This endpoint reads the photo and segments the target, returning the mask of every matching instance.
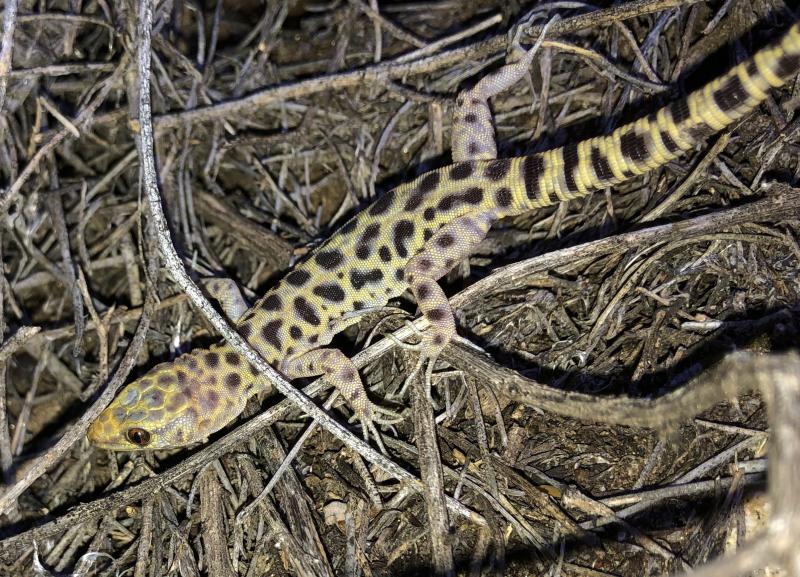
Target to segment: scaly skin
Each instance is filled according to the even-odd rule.
[[[236,321],[237,330],[269,363],[289,378],[324,374],[341,392],[363,424],[373,430],[380,409],[368,400],[354,365],[337,349],[325,348],[335,334],[358,320],[348,314],[369,307],[381,307],[410,288],[431,325],[421,346],[432,359],[456,332],[451,309],[436,280],[464,258],[497,219],[589,194],[657,168],[744,116],[800,69],[800,30],[796,23],[779,42],[688,96],[610,134],[527,157],[497,160],[487,99],[513,84],[527,70],[532,54],[484,79],[474,88],[461,95],[454,123],[453,165],[430,172],[387,193],[349,221]],[[248,398],[261,388],[256,371],[226,344],[192,352],[162,365],[127,386],[89,429],[89,440],[99,447],[122,450],[178,447],[202,440],[240,415]]]

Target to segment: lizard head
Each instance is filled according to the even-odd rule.
[[[199,442],[226,425],[241,413],[254,387],[256,372],[238,355],[222,347],[217,347],[210,350],[197,350],[156,367],[145,375],[127,385],[89,428],[87,435],[91,443],[101,448],[116,450],[142,450],[176,448]]]

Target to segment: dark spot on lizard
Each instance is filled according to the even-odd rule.
[[[479,187],[470,187],[463,193],[462,197],[466,203],[476,205],[482,202],[483,198],[483,190]]]
[[[205,355],[205,361],[207,366],[211,368],[216,368],[219,364],[219,357],[218,353],[214,352],[210,352]]]
[[[437,170],[429,173],[422,177],[417,188],[420,193],[426,194],[426,195],[435,190],[438,185],[440,181],[440,174]]]
[[[595,175],[599,179],[603,181],[610,181],[614,180],[614,176],[610,164],[608,160],[597,147],[592,147],[590,156]]]
[[[627,158],[637,163],[641,164],[648,156],[647,146],[644,136],[632,131],[621,136],[620,140],[622,153]]]
[[[373,269],[365,272],[354,268],[350,273],[350,282],[354,289],[359,290],[367,284],[378,283],[383,279],[383,272],[379,269]]]
[[[425,272],[429,271],[433,266],[433,262],[428,258],[420,258],[417,263],[417,266],[420,271]]]
[[[321,322],[313,306],[311,306],[305,298],[301,296],[297,296],[294,301],[294,308],[297,313],[304,321],[313,326],[318,326]]]
[[[237,373],[228,373],[224,379],[224,384],[230,389],[236,391],[238,390],[241,384],[241,376]]]
[[[302,337],[302,330],[297,326],[296,325],[292,325],[289,330],[289,334],[293,339],[298,340]]]
[[[408,212],[416,210],[422,202],[424,198],[423,194],[419,192],[415,192],[410,195],[404,206],[404,210]]]
[[[341,228],[339,232],[346,235],[352,233],[356,229],[357,225],[357,221],[354,217],[344,225]]]
[[[441,307],[437,308],[431,310],[427,312],[426,317],[431,321],[439,321],[444,319],[447,315],[447,311]]]
[[[408,251],[405,245],[406,241],[414,234],[414,225],[411,221],[403,219],[399,221],[395,224],[393,242],[394,242],[395,250],[400,257],[404,258],[408,256]]]
[[[484,175],[488,180],[497,181],[505,177],[509,170],[512,162],[508,159],[498,159],[489,162],[484,170]]]
[[[372,216],[378,216],[383,214],[388,211],[395,197],[395,190],[390,190],[384,194],[374,203],[367,209],[368,213]]]
[[[291,285],[297,287],[302,287],[310,280],[311,276],[309,273],[303,270],[295,270],[287,274],[285,278],[286,282]]]
[[[438,237],[436,242],[441,248],[445,248],[449,247],[453,245],[455,241],[455,239],[452,234],[445,233]]]
[[[203,407],[206,411],[213,411],[217,406],[219,402],[219,396],[217,392],[213,390],[209,390],[203,399],[201,403]]]
[[[506,187],[502,187],[495,192],[495,200],[498,206],[502,208],[507,208],[511,206],[512,200],[512,195],[510,189]]]
[[[356,244],[355,254],[359,259],[364,260],[368,259],[372,250],[372,244],[379,234],[380,230],[380,225],[376,223],[372,223],[366,227]]]
[[[534,155],[525,157],[522,168],[523,174],[523,179],[526,191],[526,196],[532,201],[536,200],[539,195],[539,179],[544,170],[544,161],[540,155]]]
[[[450,210],[455,203],[456,195],[450,194],[440,199],[437,205],[437,208],[445,211]]]
[[[474,164],[471,162],[461,162],[452,166],[449,173],[451,179],[456,180],[461,180],[465,179],[469,177],[473,174],[474,168]]]
[[[262,310],[271,311],[279,310],[282,305],[280,297],[275,294],[270,294],[265,297],[260,304],[260,307]]]
[[[164,401],[164,397],[163,393],[159,390],[152,390],[145,395],[145,400],[148,406],[153,408],[160,407]]]
[[[344,261],[344,256],[342,252],[337,249],[332,249],[334,250],[321,251],[314,257],[316,262],[323,268],[327,270],[331,270],[336,268]]]
[[[333,302],[340,302],[344,300],[345,294],[342,288],[338,284],[328,283],[329,284],[324,284],[314,287],[312,293],[326,300]]]
[[[378,253],[380,258],[383,262],[389,262],[391,259],[391,252],[389,248],[384,245],[379,248],[379,249]]]
[[[243,338],[247,340],[251,336],[252,332],[252,325],[248,322],[238,327],[238,332]]]
[[[446,211],[462,203],[476,205],[483,201],[483,190],[479,187],[470,187],[460,194],[453,194],[443,197],[438,203],[437,208]]]
[[[262,336],[265,341],[276,349],[281,351],[281,342],[279,336],[279,331],[283,323],[283,319],[275,319],[270,321],[264,325],[261,331]]]
[[[430,285],[426,283],[422,283],[417,288],[417,295],[420,301],[424,301],[431,295],[432,289]]]
[[[440,175],[438,171],[434,171],[427,174],[421,178],[415,192],[408,199],[404,207],[405,211],[413,211],[418,207],[426,196],[436,189],[440,181]]]

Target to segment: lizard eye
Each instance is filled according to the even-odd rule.
[[[127,439],[132,443],[138,446],[143,447],[147,446],[151,440],[151,434],[146,430],[138,427],[134,427],[127,430]]]

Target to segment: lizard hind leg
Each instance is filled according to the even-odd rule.
[[[396,413],[373,403],[369,400],[356,367],[348,357],[338,349],[328,348],[320,348],[308,351],[283,362],[279,368],[289,379],[323,375],[339,392],[352,409],[356,418],[361,422],[365,441],[372,433],[382,452],[386,453],[376,424],[390,425],[403,419]]]
[[[418,345],[412,345],[421,353],[417,365],[405,382],[400,393],[401,396],[426,362],[427,364],[425,379],[426,389],[430,397],[431,375],[433,366],[440,353],[456,333],[455,319],[447,298],[437,281],[474,250],[475,246],[484,238],[496,216],[493,211],[483,211],[465,215],[455,219],[440,229],[427,241],[422,250],[409,261],[405,269],[405,279],[414,295],[420,310],[430,324]]]
[[[497,149],[491,111],[488,103],[489,99],[505,91],[521,80],[529,70],[533,57],[540,46],[539,42],[524,53],[517,61],[505,65],[485,76],[471,88],[462,91],[457,98],[457,108],[453,116],[452,141],[451,145],[453,162],[459,162],[473,160],[492,160],[497,158]]]

